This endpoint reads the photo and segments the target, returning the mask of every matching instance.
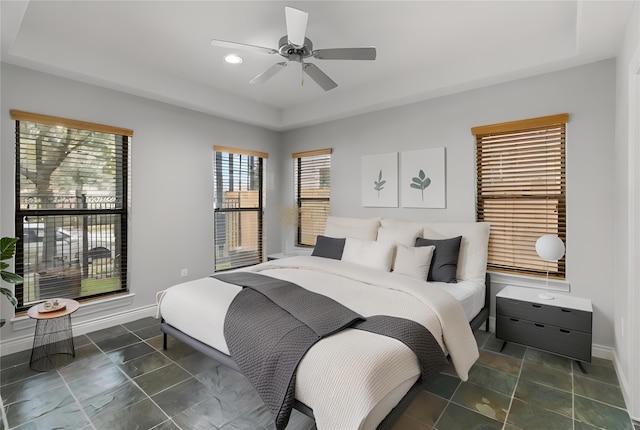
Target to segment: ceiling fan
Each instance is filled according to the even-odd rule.
[[[303,72],[309,76],[321,87],[326,91],[338,87],[336,83],[318,67],[312,63],[306,63],[304,59],[311,58],[322,60],[376,60],[376,47],[368,47],[321,49],[314,50],[312,41],[305,36],[308,18],[308,13],[291,7],[285,7],[285,15],[287,31],[287,35],[280,38],[277,49],[215,39],[211,41],[211,46],[240,49],[261,52],[269,54],[278,54],[287,60],[275,64],[268,69],[251,80],[252,85],[264,83],[286,67],[292,60],[301,63]]]

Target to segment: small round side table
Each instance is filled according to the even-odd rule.
[[[77,301],[69,299],[59,299],[61,304],[67,305],[62,309],[54,311],[43,312],[39,312],[40,304],[30,307],[27,313],[29,317],[36,320],[36,325],[33,345],[30,362],[30,366],[33,370],[40,371],[49,371],[66,365],[72,362],[75,357],[75,353],[71,321],[71,314],[75,312],[80,305]]]

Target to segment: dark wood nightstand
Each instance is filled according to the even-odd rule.
[[[593,313],[591,301],[587,299],[555,294],[552,300],[543,299],[539,297],[540,290],[519,287],[507,286],[496,295],[496,338],[503,340],[507,342],[512,342],[536,348],[576,360],[582,371],[586,372],[581,362],[591,362],[592,352],[592,317]]]

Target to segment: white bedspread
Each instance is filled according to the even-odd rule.
[[[394,339],[348,328],[315,344],[303,358],[298,368],[296,384],[296,398],[313,409],[318,430],[373,429],[407,392],[420,373],[418,360],[408,347]],[[411,319],[420,323],[430,330],[445,352],[449,354],[458,375],[463,381],[467,379],[469,370],[479,355],[476,343],[461,305],[448,293],[426,282],[345,262],[315,257],[298,256],[268,262],[246,269],[293,282],[307,289],[331,297],[364,316],[383,314]],[[174,286],[159,294],[159,311],[167,323],[222,352],[229,354],[223,334],[223,326],[226,310],[240,288],[211,278],[204,278]]]

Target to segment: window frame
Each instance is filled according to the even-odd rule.
[[[15,223],[15,236],[21,239],[16,245],[15,271],[21,276],[25,275],[24,259],[25,243],[32,241],[24,237],[24,223],[26,219],[33,218],[39,221],[43,217],[64,217],[89,219],[89,217],[112,216],[119,219],[119,241],[116,246],[118,253],[116,257],[118,263],[112,261],[111,264],[117,264],[120,285],[120,289],[94,293],[86,296],[72,297],[77,300],[93,299],[97,297],[126,293],[129,291],[127,265],[128,235],[128,220],[130,205],[130,139],[133,135],[133,130],[125,128],[15,110],[10,110],[11,119],[15,121],[16,168],[15,177],[15,203],[14,207]],[[21,180],[20,169],[23,163],[20,157],[21,139],[21,122],[29,122],[50,127],[57,126],[83,132],[95,132],[113,135],[115,140],[119,140],[114,149],[121,144],[121,151],[120,156],[122,165],[117,167],[121,172],[113,178],[120,182],[121,192],[121,207],[94,209],[84,207],[23,209],[21,205],[22,194],[20,188]],[[27,310],[31,304],[27,305],[25,301],[25,284],[16,284],[15,289],[15,295],[18,300],[17,313]],[[86,263],[88,256],[83,254],[83,261],[78,260],[80,279],[80,284],[86,277],[89,269]],[[88,223],[83,223],[83,240],[85,246],[87,238],[86,233]],[[56,245],[58,241],[58,235],[64,234],[56,230]],[[43,297],[35,297],[36,302]],[[58,194],[59,199],[65,195]],[[96,262],[94,253],[93,261]]]
[[[470,130],[475,137],[476,157],[476,221],[492,223],[488,255],[488,269],[501,272],[533,276],[548,276],[555,279],[566,279],[566,260],[564,255],[559,261],[545,262],[535,252],[535,240],[545,234],[556,234],[566,244],[567,215],[566,210],[566,125],[569,120],[569,113],[475,127]],[[496,161],[499,157],[499,161],[496,169]]]
[[[331,176],[331,162],[332,148],[326,148],[322,149],[292,153],[292,158],[294,161],[294,198],[297,212],[296,240],[295,245],[301,247],[311,247],[315,246],[315,239],[319,233],[313,235],[313,243],[303,242],[303,238],[309,234],[313,234],[313,226],[307,224],[303,215],[303,207],[305,203],[314,202],[327,202],[327,206],[326,215],[321,222],[324,232],[324,225],[329,214],[330,210]],[[318,167],[317,178],[320,185],[329,185],[320,187],[317,189],[328,189],[328,197],[303,197],[302,195],[304,190],[312,190],[312,188],[304,188],[304,182],[303,177],[314,173],[310,171],[305,171],[305,168],[310,169]],[[318,166],[318,161],[321,156],[326,156],[326,165]],[[307,230],[312,230],[308,234]]]
[[[269,154],[264,152],[257,151],[218,145],[214,145],[214,158],[213,162],[214,166],[213,172],[214,202],[214,272],[220,272],[249,266],[264,261],[265,257],[264,248],[264,234],[265,180],[265,160],[268,159]],[[241,213],[255,212],[257,216],[257,247],[258,261],[254,261],[239,265],[233,265],[229,267],[218,269],[218,239],[216,218],[218,214],[235,213],[242,214]],[[258,175],[259,180],[258,189],[258,205],[254,207],[223,208],[218,206],[225,200],[220,195],[226,191],[224,190],[225,181],[218,169],[218,154],[245,157],[256,157],[258,162]],[[228,238],[225,233],[225,240]]]

